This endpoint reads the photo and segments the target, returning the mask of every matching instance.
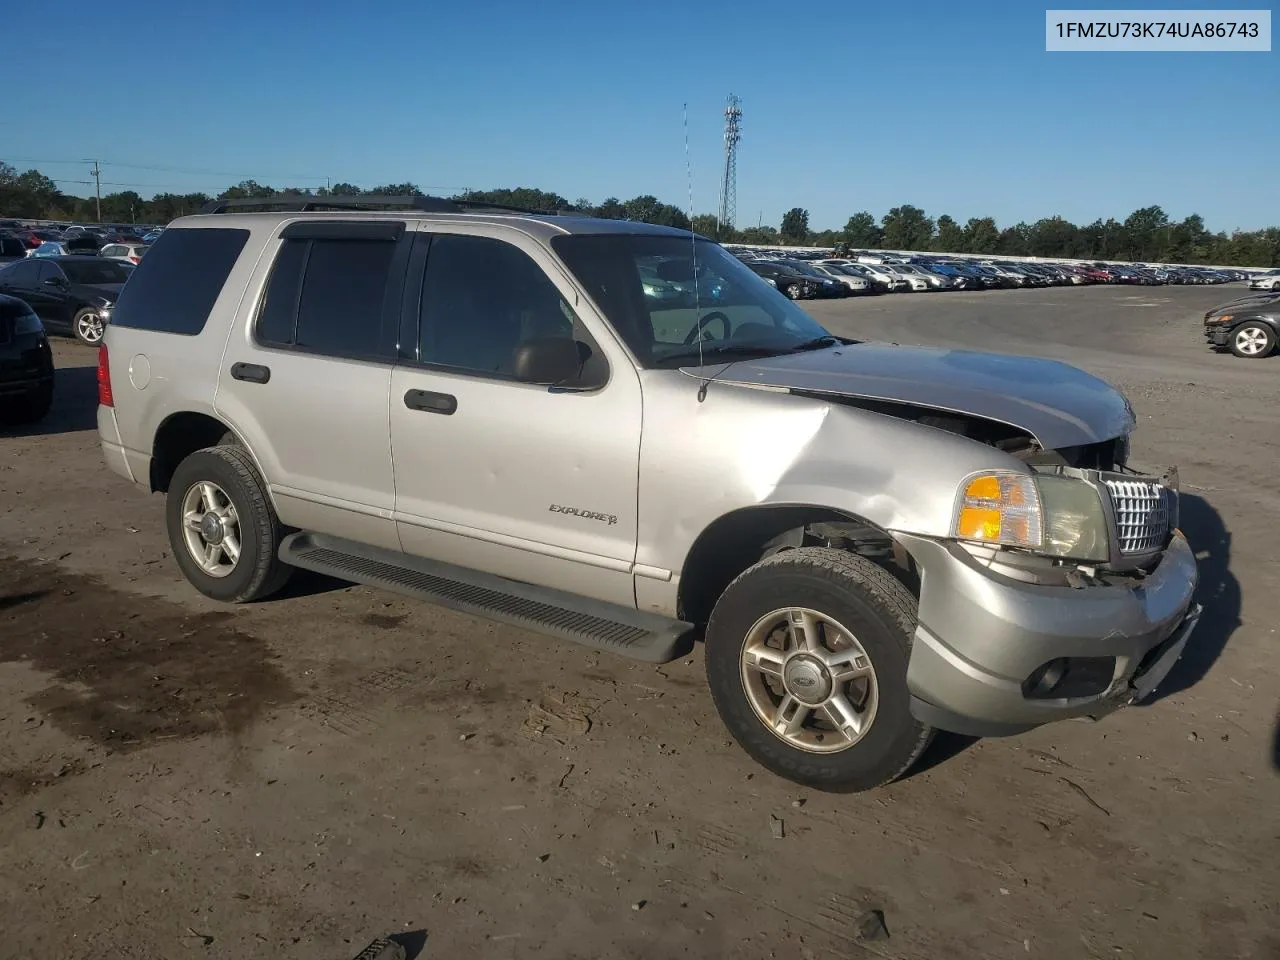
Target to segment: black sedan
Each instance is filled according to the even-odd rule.
[[[53,399],[54,373],[52,354],[41,321],[26,303],[16,298],[0,295],[0,425],[26,424],[40,421],[48,412]]]
[[[832,298],[849,296],[851,292],[845,284],[828,276],[815,268],[811,263],[805,261],[790,259],[777,261],[782,265],[809,278],[811,282],[815,287],[817,296]]]
[[[1265,300],[1249,298],[1211,311],[1204,319],[1204,337],[1215,350],[1228,349],[1238,357],[1249,359],[1261,359],[1273,353],[1280,338],[1280,299]]]
[[[806,275],[776,261],[757,260],[744,262],[746,266],[793,300],[811,298],[818,295],[819,284]]]
[[[49,330],[71,333],[85,343],[94,346],[100,343],[116,299],[132,268],[117,261],[93,256],[60,256],[25,259],[0,269],[0,292],[23,300],[31,306]]]

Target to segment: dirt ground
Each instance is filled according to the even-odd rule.
[[[700,652],[663,667],[645,666],[379,592],[304,576],[276,601],[228,610],[203,600],[179,578],[163,532],[162,505],[105,471],[96,442],[93,352],[60,341],[57,409],[35,432],[0,435],[0,958],[350,958],[376,936],[397,932],[425,958],[1070,958],[1280,958],[1280,781],[1277,748],[1280,498],[1280,357],[1255,362],[1210,354],[1199,339],[1199,314],[1243,290],[1230,288],[1100,288],[882,297],[811,304],[811,312],[835,331],[879,338],[1037,353],[1072,361],[1114,381],[1131,395],[1140,419],[1135,458],[1182,468],[1185,527],[1201,557],[1206,615],[1188,653],[1155,702],[1094,722],[1068,722],[1002,741],[940,737],[914,775],[887,788],[853,797],[808,793],[757,768],[726,736],[705,689]],[[871,910],[882,911],[888,936],[866,937]]]

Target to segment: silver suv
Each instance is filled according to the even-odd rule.
[[[113,471],[167,497],[166,520],[176,562],[197,591],[226,602],[267,598],[297,567],[376,585],[649,662],[683,655],[700,632],[710,690],[723,721],[750,756],[780,775],[821,789],[864,790],[904,774],[938,730],[1004,736],[1063,718],[1100,715],[1150,694],[1180,655],[1198,617],[1196,560],[1177,527],[1176,475],[1144,476],[1127,465],[1133,410],[1110,385],[1060,362],[837,338],[717,244],[684,231],[630,222],[485,209],[432,198],[403,198],[378,211],[332,203],[250,214],[227,202],[169,225],[123,289],[100,354],[101,448]]]

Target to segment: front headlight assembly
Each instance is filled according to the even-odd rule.
[[[1008,471],[994,471],[969,477],[963,484],[958,498],[952,532],[955,539],[1022,549],[1049,557],[1097,563],[1110,559],[1108,527],[1099,491],[1091,484],[1076,478],[1044,474],[1025,474]]]

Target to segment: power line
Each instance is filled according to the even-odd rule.
[[[131,164],[99,159],[100,166],[184,174],[195,176],[212,176],[232,178],[238,180],[273,181],[324,181],[329,188],[334,183],[352,182],[341,176],[255,175],[177,167]],[[94,158],[74,159],[54,159],[26,157],[8,158],[0,158],[10,163],[64,164],[94,164]],[[176,185],[110,181],[103,180],[103,185],[142,187],[157,189],[184,189]],[[464,187],[435,185],[421,187],[424,191],[438,193],[461,193],[468,189]],[[374,178],[364,177],[362,182],[377,185],[396,182],[398,178]],[[72,178],[50,178],[53,182],[68,183],[92,183]]]
[[[100,180],[101,184],[105,186],[115,186],[141,188],[170,191],[179,190],[195,193],[204,191],[197,191],[171,184],[162,184]],[[85,180],[70,178],[50,178],[46,178],[57,184],[82,184],[91,185],[96,182],[92,179]]]
[[[103,166],[183,174],[195,176],[213,176],[235,178],[242,180],[289,180],[302,181],[309,180],[319,182],[329,178],[323,176],[264,174],[252,175],[241,173],[169,166],[145,165],[100,159],[99,163]],[[94,163],[94,158],[66,159],[56,159],[24,157],[8,158],[9,163],[75,164]]]

